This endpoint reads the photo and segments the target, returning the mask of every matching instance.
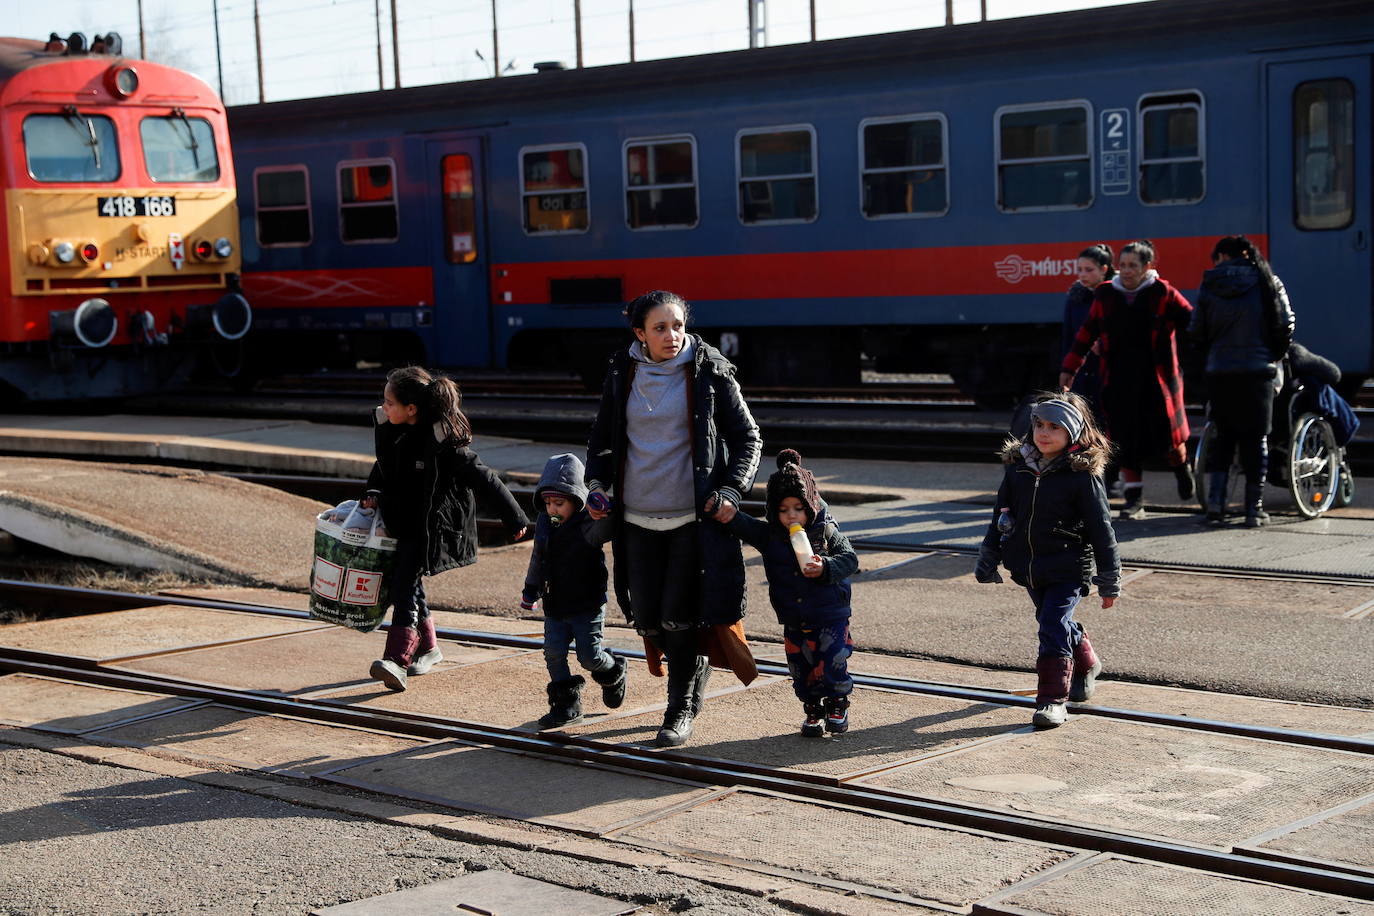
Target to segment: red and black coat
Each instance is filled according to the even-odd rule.
[[[1112,329],[1118,325],[1118,316],[1127,308],[1146,308],[1150,310],[1150,348],[1153,358],[1155,380],[1168,422],[1170,435],[1169,450],[1183,447],[1191,434],[1185,411],[1183,381],[1178,359],[1176,338],[1189,324],[1193,308],[1186,298],[1162,278],[1158,278],[1140,291],[1134,302],[1128,304],[1124,294],[1109,281],[1097,286],[1091,308],[1062,363],[1063,371],[1074,373],[1081,367],[1095,342],[1100,340],[1102,355],[1100,371],[1104,393],[1112,384]],[[1130,419],[1107,415],[1108,425]]]

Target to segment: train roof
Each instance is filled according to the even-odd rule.
[[[1248,31],[1285,26],[1283,44],[1301,43],[1301,28],[1319,20],[1353,19],[1365,28],[1363,34],[1344,32],[1345,41],[1374,39],[1374,21],[1369,0],[1248,0],[1154,0],[1150,3],[994,20],[900,32],[560,71],[230,107],[231,127],[277,122],[404,114],[409,111],[481,108],[537,98],[544,100],[678,86],[816,73],[887,63],[929,63],[967,57],[984,57],[1022,51],[1062,54],[1095,43],[1172,39],[1184,34],[1221,35],[1242,26]]]
[[[113,55],[95,54],[68,55],[46,51],[46,42],[12,37],[0,37],[0,85],[22,72],[32,68],[49,64],[89,59],[113,60],[121,59]]]

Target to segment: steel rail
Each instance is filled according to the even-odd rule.
[[[1070,703],[1072,713],[1143,724],[1367,755],[1374,754],[1374,738],[1330,734],[1090,704]],[[253,613],[302,620],[310,619],[309,612],[249,603],[65,587],[0,579],[0,594],[55,597],[113,608],[131,608],[163,603],[218,610]],[[851,672],[855,684],[892,691],[1034,710],[1035,699],[1005,691]],[[456,628],[435,627],[439,637],[456,642],[537,650],[543,647],[543,639]],[[755,660],[759,672],[780,677],[789,676],[787,665],[767,660]],[[616,649],[618,653],[640,660],[646,656],[643,651]],[[0,651],[20,652],[0,647]]]
[[[205,700],[257,712],[283,715],[413,737],[456,740],[576,762],[606,766],[636,774],[646,773],[716,786],[741,786],[775,792],[810,801],[844,805],[864,811],[909,817],[1047,844],[1134,856],[1147,860],[1365,900],[1374,900],[1374,872],[1334,869],[1118,832],[1084,825],[1066,824],[977,806],[838,783],[823,783],[764,767],[741,767],[729,761],[684,759],[682,755],[667,755],[634,745],[612,745],[566,735],[551,735],[412,714],[401,716],[382,710],[366,710],[308,699],[275,696],[257,692],[214,687],[161,675],[151,676],[64,664],[66,658],[28,651],[22,657],[0,654],[0,669],[134,690],[149,691]]]

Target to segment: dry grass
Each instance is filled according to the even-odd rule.
[[[31,549],[0,557],[0,578],[80,588],[151,594],[165,589],[195,587],[222,583],[162,571],[120,567],[86,559],[70,557],[51,551]],[[23,605],[11,603],[0,597],[0,625],[38,620],[51,615]]]

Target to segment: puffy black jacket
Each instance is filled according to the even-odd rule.
[[[727,526],[745,542],[761,553],[768,582],[770,600],[780,624],[794,626],[821,626],[848,620],[851,616],[851,587],[848,579],[859,569],[859,561],[849,541],[840,531],[823,504],[815,520],[805,529],[814,554],[822,558],[823,570],[819,578],[809,579],[803,575],[791,545],[790,536],[777,521],[764,521],[739,512]]]
[[[1188,332],[1193,345],[1206,355],[1206,372],[1210,374],[1259,374],[1273,376],[1293,337],[1295,319],[1282,283],[1275,277],[1276,295],[1268,296],[1259,270],[1245,258],[1230,259],[1205,272],[1198,300]]]
[[[740,542],[719,523],[701,514],[707,498],[716,490],[739,503],[752,486],[760,459],[761,437],[734,376],[734,367],[719,351],[692,334],[694,350],[689,395],[695,496],[701,557],[700,621],[708,624],[733,623],[744,615],[746,605],[744,563]],[[635,363],[626,348],[611,356],[598,412],[589,436],[586,469],[588,487],[598,485],[614,495],[627,449],[626,406]],[[628,619],[633,621],[623,547],[623,524],[613,540],[615,594]],[[616,514],[623,510],[622,501],[614,500]]]
[[[424,521],[421,531],[396,531],[401,537],[419,536],[424,538],[425,573],[430,575],[475,562],[478,546],[476,493],[487,497],[512,535],[530,523],[499,477],[470,449],[442,437],[437,424],[431,430],[419,425],[395,425],[380,418],[375,428],[376,460],[368,478],[367,489],[377,494],[382,517]],[[398,504],[401,497],[413,504]]]
[[[528,605],[542,598],[542,610],[546,617],[563,618],[593,613],[606,605],[608,574],[602,545],[609,540],[613,525],[610,517],[597,521],[592,519],[585,509],[580,509],[567,521],[555,526],[546,513],[541,513],[535,524],[534,542],[522,596]]]
[[[1120,563],[1105,490],[1100,475],[1091,471],[1093,456],[1077,454],[1062,455],[1040,473],[1027,464],[1021,453],[1010,454],[983,546],[997,553],[1017,584],[1037,588],[1056,583],[1080,582],[1085,590],[1090,580],[1104,597],[1119,595]],[[1001,508],[1009,508],[1015,526],[1004,542],[997,525]],[[1098,575],[1090,577],[1091,563],[1095,558]]]

